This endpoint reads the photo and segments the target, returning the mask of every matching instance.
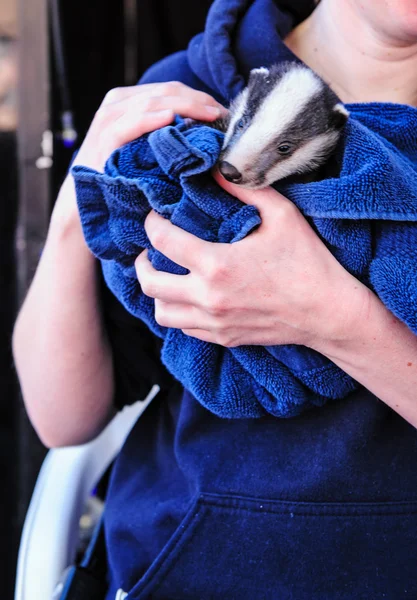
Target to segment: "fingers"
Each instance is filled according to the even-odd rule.
[[[74,164],[81,164],[102,170],[106,160],[115,149],[147,133],[170,124],[176,114],[198,120],[213,121],[228,111],[213,98],[206,93],[195,90],[177,82],[169,82],[157,84],[148,84],[123,88],[116,88],[108,92],[94,118],[89,131]]]
[[[109,157],[116,149],[133,140],[140,137],[145,134],[170,124],[174,118],[174,111],[167,109],[162,111],[148,112],[134,115],[121,112],[117,115],[116,113],[111,114],[97,113],[86,139],[77,155],[73,165],[82,164],[93,168],[102,172],[106,161]]]
[[[147,296],[170,302],[188,304],[194,302],[194,295],[190,276],[185,275],[183,276],[175,275],[154,269],[147,256],[147,251],[143,251],[138,257],[135,262],[135,267],[137,275],[143,291]]]
[[[183,333],[188,336],[196,338],[202,341],[207,342],[229,348],[238,347],[236,346],[242,345],[239,341],[239,335],[236,333],[230,333],[222,334],[215,331],[198,327],[193,328],[182,328]]]
[[[148,84],[144,84],[137,86],[130,86],[112,89],[106,95],[102,104],[109,104],[121,102],[132,97],[138,97],[142,96],[149,97],[164,97],[168,96],[173,97],[181,97],[190,98],[193,102],[218,108],[223,112],[227,112],[226,109],[207,93],[196,90],[176,81],[171,82]]]
[[[283,202],[292,204],[287,198],[271,187],[255,190],[247,189],[235,184],[228,182],[220,173],[217,169],[213,171],[213,177],[220,186],[233,196],[237,198],[246,204],[250,204],[257,207],[261,214],[271,206],[276,206],[278,202]]]
[[[185,335],[199,339],[202,341],[213,343],[216,343],[214,335],[210,332],[210,331],[198,328],[182,328],[182,330]]]
[[[155,130],[168,125],[174,120],[174,111],[169,109],[143,110],[138,106],[136,112],[133,106],[124,106],[119,109],[121,111],[119,115],[114,114],[109,117],[104,115],[105,122],[100,128],[98,134],[99,140],[100,158],[104,164],[113,151],[129,142]]]
[[[212,263],[215,263],[220,252],[227,253],[229,244],[215,244],[203,240],[193,235],[174,225],[169,221],[151,210],[145,221],[145,230],[153,247],[169,258],[175,263],[198,273],[205,272],[206,274],[210,271]]]
[[[163,124],[158,127],[171,123],[175,114],[197,120],[212,121],[220,117],[222,113],[219,107],[203,104],[190,97],[180,96],[149,96],[141,94],[130,97],[122,103],[106,105],[105,110],[113,112],[111,122],[108,126],[113,128],[112,137],[117,136],[117,140],[121,145],[155,129],[150,118],[156,115],[155,119]],[[105,114],[104,119],[109,121],[109,116]]]
[[[169,303],[156,299],[155,302],[155,319],[159,325],[170,328],[181,329],[192,329],[197,328],[206,329],[210,328],[209,317],[206,313],[193,305]]]
[[[116,88],[107,94],[101,106],[97,112],[95,120],[102,125],[116,121],[117,127],[121,130],[131,127],[149,113],[159,113],[163,111],[170,111],[172,116],[176,114],[198,120],[204,120],[209,121],[217,119],[227,111],[213,98],[207,94],[190,88],[177,82],[171,82],[162,84],[148,84],[140,86],[125,88]],[[148,133],[149,129],[146,125],[141,129],[142,133]]]
[[[192,94],[185,96],[153,96],[144,98],[144,105],[142,110],[152,110],[150,111],[170,109],[176,114],[198,120],[210,121],[219,118],[223,112],[221,107],[216,105],[203,103],[200,99]],[[139,98],[138,104],[140,108],[141,103]]]

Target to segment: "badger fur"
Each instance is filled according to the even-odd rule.
[[[262,67],[251,71],[247,87],[235,98],[230,107],[228,116],[213,125],[226,133],[218,164],[219,170],[226,179],[247,188],[255,189],[265,187],[286,177],[312,172],[322,166],[334,151],[348,117],[348,112],[335,94],[321,78],[305,65],[287,62],[274,65],[268,69]]]

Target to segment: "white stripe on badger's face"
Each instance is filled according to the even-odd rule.
[[[272,141],[280,136],[303,110],[313,96],[319,93],[322,88],[322,82],[308,69],[300,67],[292,69],[285,74],[274,89],[268,94],[260,106],[253,120],[248,128],[224,156],[224,160],[230,163],[239,171],[243,173],[251,167],[258,159],[262,152]],[[233,131],[234,126],[243,115],[248,98],[247,92],[239,103],[238,108],[230,125],[223,147],[226,147]],[[281,142],[287,141],[282,138]]]
[[[224,140],[223,144],[223,148],[225,148],[229,141],[233,133],[236,124],[242,117],[244,113],[246,107],[248,96],[248,90],[246,87],[237,97],[234,101],[232,109],[233,113],[233,117],[229,124]]]

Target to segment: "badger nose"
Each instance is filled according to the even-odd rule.
[[[238,183],[241,181],[242,177],[241,173],[231,164],[226,161],[221,161],[219,165],[219,169],[224,178],[230,182],[234,183]]]

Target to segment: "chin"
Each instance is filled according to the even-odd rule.
[[[417,41],[417,0],[342,0],[348,2],[360,18],[372,26],[374,32],[387,39],[402,44],[412,44]],[[333,0],[336,5],[340,0]]]
[[[391,29],[392,33],[397,34],[398,38],[403,40],[408,43],[414,44],[417,43],[417,3],[413,8],[413,12],[409,11],[404,11],[404,14],[398,15],[396,23],[394,23],[396,26],[396,32]]]
[[[384,19],[384,26],[386,32],[395,39],[402,40],[409,43],[417,43],[417,4],[416,0],[384,0],[384,2],[375,3],[375,8]],[[386,6],[381,7],[381,3]]]

